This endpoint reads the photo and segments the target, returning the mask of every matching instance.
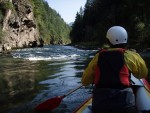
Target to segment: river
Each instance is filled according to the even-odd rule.
[[[48,45],[41,48],[36,48],[18,49],[13,51],[7,55],[0,55],[0,104],[1,106],[0,113],[34,113],[34,107],[46,100],[54,97],[63,95],[67,93],[71,90],[76,88],[81,85],[81,79],[82,73],[89,61],[97,50],[83,50],[79,49],[69,46],[48,46]],[[87,98],[91,95],[90,86],[86,88],[81,88],[64,98],[60,105],[52,112],[54,113],[71,113]]]

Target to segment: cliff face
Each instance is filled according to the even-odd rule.
[[[8,9],[7,8],[4,12],[4,18],[2,28],[3,34],[4,32],[4,38],[3,36],[2,41],[1,50],[9,50],[13,48],[17,48],[28,47],[38,46],[43,45],[39,42],[41,42],[39,38],[39,31],[37,27],[36,22],[34,18],[33,12],[33,8],[29,1],[27,0],[0,0],[1,4],[3,4],[3,2],[8,2],[6,3],[12,4],[12,8]]]

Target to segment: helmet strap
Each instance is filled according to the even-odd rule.
[[[110,47],[113,48],[125,48],[127,44],[125,43],[121,44],[118,44],[114,45],[110,44]]]

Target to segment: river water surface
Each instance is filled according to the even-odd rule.
[[[89,62],[97,50],[83,50],[79,49],[69,46],[45,46],[42,48],[36,48],[20,49],[13,51],[8,55],[0,55],[0,105],[1,105],[0,109],[0,113],[32,113],[35,106],[48,99],[54,97],[63,95],[67,93],[71,90],[76,88],[81,85],[81,79],[82,73],[86,66]],[[59,107],[58,106],[52,113],[71,113],[87,98],[91,95],[90,87],[86,88],[81,88],[70,95],[64,98]]]

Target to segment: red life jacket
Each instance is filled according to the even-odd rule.
[[[130,76],[129,71],[126,65],[125,66],[124,53],[125,49],[120,48],[120,49],[109,51],[111,50],[105,50],[107,49],[100,50],[99,55],[96,71],[95,70],[94,84],[99,88],[122,88],[129,87],[130,85]]]

